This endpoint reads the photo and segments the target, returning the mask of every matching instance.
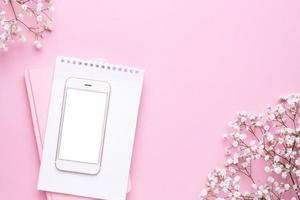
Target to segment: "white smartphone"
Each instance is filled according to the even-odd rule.
[[[57,169],[64,171],[74,172],[88,174],[95,174],[99,173],[101,166],[102,154],[108,110],[110,93],[110,85],[108,82],[84,79],[76,78],[69,78],[66,82],[65,86],[62,110],[56,156],[56,160],[55,164]]]

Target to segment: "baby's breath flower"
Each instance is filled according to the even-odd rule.
[[[27,1],[19,0],[0,0],[0,50],[7,51],[9,46],[17,41],[25,42],[28,40],[24,35],[23,30],[26,30],[33,35],[34,41],[34,46],[38,49],[42,47],[41,41],[47,33],[51,32],[52,28],[51,23],[52,21],[50,12],[51,13],[53,5],[51,0],[37,0],[39,1],[31,0],[25,0]],[[10,16],[12,12],[13,16]],[[30,17],[24,17],[28,15]]]
[[[274,106],[268,106],[266,114],[256,114],[244,112],[238,112],[237,117],[228,124],[231,130],[228,134],[223,134],[229,147],[225,147],[225,153],[227,157],[224,168],[215,169],[212,173],[209,174],[207,188],[201,192],[202,196],[200,199],[235,200],[268,200],[279,199],[287,193],[293,196],[289,199],[293,200],[300,199],[300,124],[300,94],[291,94],[280,98],[280,103]],[[265,180],[262,176],[254,177],[252,171],[261,168],[261,164],[264,172],[269,175]],[[252,184],[244,191],[240,191],[241,187],[240,182],[244,179],[248,179]],[[259,160],[258,164],[255,160]]]

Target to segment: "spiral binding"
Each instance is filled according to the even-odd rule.
[[[119,65],[114,65],[106,63],[102,63],[98,61],[90,61],[78,59],[65,57],[60,57],[59,60],[59,62],[63,63],[67,63],[67,64],[80,66],[89,67],[93,67],[98,68],[104,70],[108,70],[112,71],[129,73],[133,74],[137,74],[141,71],[140,70],[133,68],[123,66]]]

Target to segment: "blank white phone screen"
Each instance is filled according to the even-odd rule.
[[[98,163],[100,154],[101,142],[104,132],[105,114],[107,97],[107,93],[97,92],[78,89],[67,89],[63,118],[61,134],[60,146],[59,151],[59,159],[83,162],[90,163]]]

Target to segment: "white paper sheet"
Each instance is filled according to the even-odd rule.
[[[136,126],[144,74],[143,70],[110,64],[65,57],[58,57],[56,61],[48,118],[46,133],[38,184],[38,189],[41,190],[82,196],[110,200],[117,200],[126,199],[128,180]],[[66,79],[70,77],[74,77],[99,80],[109,82],[111,86],[111,90],[103,153],[101,168],[101,173],[94,175],[89,175],[59,171],[55,166],[56,152],[64,90]]]

